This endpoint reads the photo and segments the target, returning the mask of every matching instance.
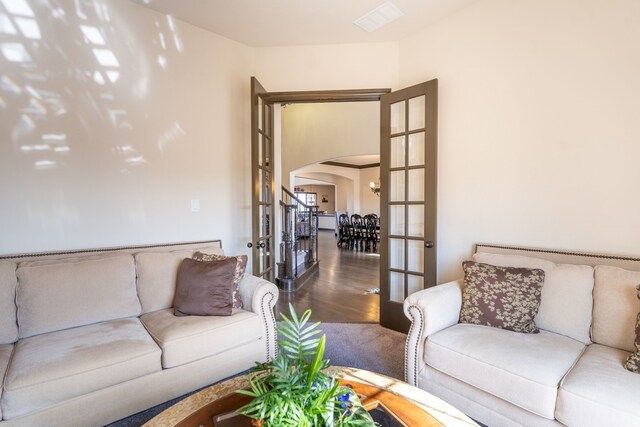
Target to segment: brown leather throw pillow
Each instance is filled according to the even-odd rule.
[[[200,262],[186,257],[181,264],[178,272],[174,305],[174,315],[179,316],[195,315],[206,316],[228,316],[232,314],[232,299],[237,260],[233,258],[207,262]]]

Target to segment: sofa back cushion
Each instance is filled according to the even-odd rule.
[[[545,277],[539,310],[534,323],[540,328],[573,338],[585,344],[591,343],[590,334],[590,328],[592,319],[594,276],[593,267],[585,265],[559,264],[543,259],[516,255],[495,254],[483,252],[474,253],[474,261],[505,267],[514,267],[537,268],[544,270]]]
[[[137,283],[138,293],[142,307],[142,313],[147,313],[159,310],[173,307],[178,269],[183,259],[192,257],[196,249],[167,252],[140,252],[135,255],[135,259],[137,274]],[[224,255],[222,249],[217,247],[205,247],[197,249],[203,252]]]
[[[628,351],[634,351],[636,317],[640,311],[640,304],[638,300],[636,287],[640,284],[640,272],[627,270],[613,266],[597,265],[595,269],[594,301],[592,335],[593,341],[600,344]]]
[[[139,315],[141,310],[136,290],[136,278],[134,261],[132,255],[110,254],[98,256],[88,256],[55,260],[31,261],[20,263],[17,270],[18,285],[16,295],[17,315],[20,339],[44,333],[111,320]]]
[[[16,273],[17,263],[5,261],[0,261],[0,344],[7,344],[15,342],[18,337],[18,330],[16,316],[15,296],[17,283]]]

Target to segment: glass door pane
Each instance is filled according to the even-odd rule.
[[[391,139],[390,162],[390,167],[393,168],[401,167],[405,166],[405,136],[403,135]]]
[[[419,129],[423,129],[425,126],[425,97],[423,94],[422,96],[411,98],[408,103],[409,109],[408,115],[409,131]]]
[[[425,132],[420,132],[418,133],[409,135],[408,162],[408,166],[420,166],[425,164],[424,152],[425,146]]]
[[[405,101],[395,103],[390,106],[390,111],[391,135],[396,134],[405,131]]]

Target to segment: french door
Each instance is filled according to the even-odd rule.
[[[381,198],[380,295],[380,325],[407,333],[410,323],[403,313],[403,301],[410,294],[436,284],[437,148],[437,80],[430,81],[380,96],[380,108]]]
[[[264,101],[264,96],[268,93],[257,80],[252,76],[251,81],[251,148],[253,193],[252,198],[252,241],[246,245],[252,249],[253,275],[257,276],[274,283],[275,278],[274,227],[275,215],[274,202],[275,198],[274,179],[274,156],[273,133],[274,126],[273,105]]]

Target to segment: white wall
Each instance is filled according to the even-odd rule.
[[[336,209],[336,202],[335,198],[336,190],[336,185],[329,185],[319,184],[315,183],[300,183],[295,186],[296,191],[316,193],[316,202],[319,211],[329,213],[334,213]]]
[[[345,103],[316,103],[287,105],[282,111],[282,164],[283,176],[287,176],[290,172],[303,166],[347,156],[379,153],[379,102],[349,102]]]
[[[360,195],[360,214],[363,215],[371,213],[374,213],[379,216],[380,214],[380,197],[375,195],[370,189],[370,182],[377,182],[380,177],[380,167],[371,167],[358,170],[360,173],[360,182],[361,184],[359,189]]]
[[[434,78],[439,78],[439,249],[439,275],[442,281],[461,275],[460,262],[470,254],[475,241],[639,255],[640,251],[640,199],[638,195],[640,142],[640,56],[637,49],[640,36],[640,2],[633,0],[563,0],[551,1],[525,0],[482,0],[443,20],[431,28],[400,43],[401,87]]]
[[[245,252],[250,233],[249,110],[249,82],[255,53],[252,49],[124,0],[111,1],[84,2],[57,2],[55,11],[42,2],[30,2],[37,32],[1,34],[0,71],[2,78],[0,89],[0,188],[0,253],[10,253],[220,238],[228,252]],[[191,213],[191,199],[200,200],[200,212]],[[18,17],[8,13],[12,23]]]
[[[258,72],[256,76],[267,90],[274,91],[353,89],[387,88],[394,87],[398,82],[399,74],[398,43],[369,43],[367,44],[357,44],[273,47],[256,49],[256,64]]]
[[[358,169],[319,164],[314,164],[298,169],[290,174],[290,181],[293,186],[295,180],[294,177],[311,179],[331,183],[336,185],[336,211],[347,211],[351,214],[360,210],[360,174]]]

